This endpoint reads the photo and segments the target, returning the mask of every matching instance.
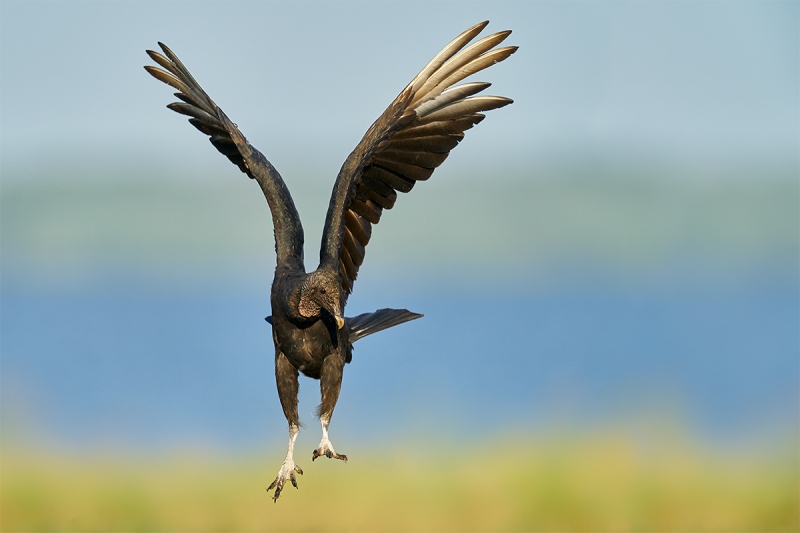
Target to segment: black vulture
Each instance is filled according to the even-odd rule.
[[[277,263],[271,290],[271,322],[275,351],[275,372],[279,397],[289,428],[288,452],[275,480],[266,490],[276,489],[273,498],[276,502],[287,480],[297,487],[296,474],[303,474],[292,457],[300,425],[297,409],[298,373],[320,380],[321,402],[318,411],[323,437],[311,456],[347,460],[346,456],[335,451],[328,437],[328,427],[339,395],[344,366],[352,360],[352,344],[360,338],[422,316],[404,309],[383,309],[353,317],[343,318],[344,307],[364,258],[373,225],[378,223],[384,210],[393,208],[398,192],[408,193],[417,181],[427,180],[464,136],[464,131],[484,120],[483,112],[513,103],[509,98],[477,95],[491,84],[483,82],[455,83],[508,57],[518,49],[514,46],[497,47],[512,32],[498,31],[467,46],[489,22],[484,21],[464,31],[436,55],[375,121],[345,161],[335,181],[323,231],[318,269],[306,273],[303,255],[304,238],[300,219],[284,180],[266,158],[246,140],[237,127],[199,85],[174,53],[160,42],[163,53],[147,50],[148,55],[161,67],[145,66],[150,75],[180,91],[174,94],[180,100],[166,107],[188,117],[191,124],[209,137],[212,144],[260,186],[268,203],[273,221]]]

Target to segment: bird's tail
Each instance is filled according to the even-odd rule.
[[[351,343],[369,335],[403,323],[412,320],[422,317],[423,315],[409,311],[405,309],[398,309],[384,308],[371,313],[366,313],[353,317],[346,318],[347,325],[350,330],[350,341]]]

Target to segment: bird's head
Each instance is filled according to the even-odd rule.
[[[299,312],[303,317],[310,318],[319,317],[323,309],[335,320],[337,328],[340,329],[344,327],[345,321],[342,315],[341,296],[341,287],[336,274],[321,270],[309,273],[301,285],[299,305]]]

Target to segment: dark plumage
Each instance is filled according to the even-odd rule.
[[[475,96],[491,84],[475,82],[454,86],[457,82],[510,56],[517,47],[497,47],[511,32],[498,32],[467,46],[489,22],[472,26],[450,43],[412,80],[371,127],[346,160],[336,178],[322,237],[319,268],[306,274],[303,255],[304,237],[300,219],[285,183],[269,161],[245,139],[237,127],[209,97],[171,50],[159,42],[164,54],[146,51],[161,68],[146,65],[145,69],[157,79],[177,89],[179,101],[166,106],[188,117],[191,124],[210,137],[211,143],[260,186],[269,205],[273,220],[277,262],[271,293],[272,316],[268,318],[274,332],[276,381],[280,400],[289,426],[290,438],[287,455],[278,474],[267,490],[275,488],[274,501],[279,497],[287,479],[297,488],[295,473],[303,474],[293,459],[294,445],[300,424],[297,411],[298,373],[320,380],[322,400],[318,410],[323,436],[311,459],[324,455],[347,461],[347,457],[336,452],[328,439],[328,426],[339,395],[344,365],[352,360],[352,343],[362,337],[422,316],[407,310],[386,309],[343,319],[343,310],[363,260],[373,225],[378,223],[384,210],[393,208],[398,192],[409,192],[417,181],[426,180],[464,136],[464,132],[485,118],[481,112],[509,105],[513,100],[494,96]]]

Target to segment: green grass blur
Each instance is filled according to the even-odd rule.
[[[658,443],[643,444],[619,429],[577,433],[557,432],[547,435],[510,437],[494,443],[472,444],[452,450],[428,445],[365,451],[352,455],[349,463],[297,459],[306,472],[299,479],[299,491],[288,486],[276,505],[264,489],[275,476],[283,452],[261,453],[239,458],[200,452],[132,458],[107,453],[72,455],[61,452],[39,453],[21,448],[3,448],[0,519],[3,531],[500,531],[797,531],[800,525],[796,450],[762,453],[733,451],[692,443],[678,435],[662,434]]]

